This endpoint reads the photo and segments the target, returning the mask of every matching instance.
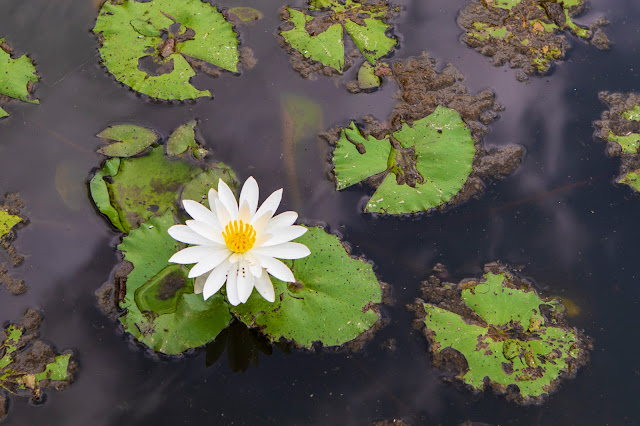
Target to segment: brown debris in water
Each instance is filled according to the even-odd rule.
[[[4,262],[0,263],[0,285],[3,285],[6,290],[15,295],[24,293],[27,289],[23,279],[15,278],[9,273],[9,267],[15,268],[19,266],[24,262],[25,256],[17,252],[16,248],[11,244],[17,237],[17,231],[28,224],[28,219],[21,215],[21,212],[24,207],[24,203],[20,198],[18,193],[7,193],[3,201],[0,205],[0,209],[12,215],[21,217],[22,221],[14,226],[8,233],[0,238],[0,247],[5,250],[9,258],[9,262]]]

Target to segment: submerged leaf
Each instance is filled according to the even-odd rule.
[[[35,104],[40,102],[36,99],[30,99],[31,84],[38,81],[38,76],[32,61],[28,56],[24,55],[17,58],[12,58],[8,47],[5,43],[4,38],[0,38],[0,94],[12,98]],[[0,118],[8,116],[8,114],[4,109],[0,108]]]
[[[319,227],[311,227],[306,234],[296,240],[311,249],[311,255],[305,258],[284,262],[293,270],[296,283],[286,283],[271,277],[275,288],[276,300],[273,304],[268,302],[255,292],[246,303],[230,308],[248,326],[259,327],[271,340],[276,342],[283,338],[303,347],[310,348],[314,342],[320,342],[326,346],[338,346],[350,341],[371,329],[379,321],[380,317],[375,305],[381,303],[381,287],[372,269],[371,265],[361,260],[350,257],[337,237],[327,233]]]
[[[516,386],[519,390],[518,402],[533,402],[549,393],[558,385],[559,377],[567,376],[586,361],[589,344],[582,334],[562,323],[563,308],[559,301],[546,301],[540,298],[533,289],[522,283],[514,284],[517,280],[510,273],[487,273],[482,281],[464,281],[458,286],[446,284],[444,288],[455,289],[446,291],[458,293],[460,299],[454,300],[449,295],[447,307],[455,307],[454,312],[430,303],[420,304],[424,309],[426,332],[436,364],[443,365],[456,359],[455,364],[459,365],[457,378],[477,390],[483,390],[488,383],[497,391],[506,392],[508,386]],[[458,357],[463,356],[467,367],[462,368],[463,363]]]
[[[233,14],[238,17],[241,21],[245,22],[249,22],[259,20],[265,16],[259,10],[249,7],[235,7],[228,10]]]
[[[117,80],[137,91],[154,98],[183,100],[212,95],[208,90],[201,91],[190,85],[190,79],[196,74],[190,62],[194,58],[237,74],[239,61],[238,38],[232,26],[214,6],[199,0],[189,0],[177,2],[172,0],[155,0],[144,2],[129,0],[107,0],[102,7],[93,31],[101,36],[101,53],[104,64]]]
[[[157,141],[158,135],[151,130],[140,126],[132,125],[114,125],[100,132],[97,136],[110,142],[115,142],[99,149],[98,152],[104,155],[112,157],[130,157],[140,153]]]
[[[413,125],[403,124],[402,128],[381,140],[370,137],[364,138],[353,122],[349,128],[343,130],[333,153],[334,172],[338,189],[342,189],[380,173],[387,172],[386,176],[366,206],[364,211],[393,214],[412,213],[429,210],[446,203],[461,190],[472,171],[473,159],[476,151],[471,133],[455,110],[438,106],[434,112],[425,118],[413,122]]]
[[[126,293],[120,307],[128,312],[120,320],[125,330],[133,335],[137,340],[156,351],[171,355],[178,354],[192,348],[201,346],[215,339],[219,332],[227,326],[231,318],[227,304],[219,293],[205,301],[201,294],[193,294],[193,279],[187,278],[187,272],[183,266],[168,263],[169,258],[184,245],[171,238],[166,230],[174,224],[173,213],[168,209],[162,216],[152,218],[126,236],[118,247],[124,254],[124,258],[135,266],[126,278]]]
[[[292,29],[281,29],[280,34],[291,47],[306,58],[316,61],[341,73],[345,70],[344,35],[344,30],[350,35],[356,46],[369,62],[373,64],[380,58],[389,54],[397,43],[396,39],[385,34],[392,27],[383,21],[392,16],[393,12],[386,0],[381,0],[374,3],[362,3],[349,0],[342,2],[335,0],[328,0],[316,1],[310,0],[309,5],[309,10],[318,12],[310,14],[291,8],[286,9],[288,15],[284,18],[292,25]]]

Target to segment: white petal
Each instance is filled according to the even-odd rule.
[[[272,257],[256,254],[261,266],[265,268],[267,272],[282,281],[289,282],[294,282],[295,280],[293,274],[289,268],[282,262]]]
[[[186,220],[186,225],[195,232],[212,241],[224,246],[226,246],[224,238],[221,230],[205,222],[200,221],[196,220]]]
[[[271,211],[271,215],[276,212],[282,198],[283,189],[278,190],[273,192],[263,203],[257,211],[255,215],[256,217],[260,217],[265,213]]]
[[[262,275],[263,271],[262,265],[261,267],[259,261],[254,255],[253,255],[249,252],[248,252],[244,254],[244,258],[249,266],[249,268],[251,272],[254,276],[258,278]]]
[[[215,242],[199,234],[185,225],[173,225],[168,230],[168,234],[173,238],[178,241],[188,244],[203,245],[214,246],[218,246]]]
[[[258,212],[257,214],[252,217],[251,224],[258,235],[262,234],[267,225],[271,219],[273,215],[274,211],[269,210],[262,213]],[[258,213],[260,214],[258,217]]]
[[[292,242],[287,242],[276,245],[267,247],[260,247],[252,250],[252,253],[258,254],[264,256],[269,256],[284,259],[297,259],[305,257],[310,254],[310,250],[303,244]]]
[[[203,295],[205,300],[207,299],[219,291],[227,280],[227,275],[232,265],[228,262],[224,262],[212,271],[209,275],[204,286]]]
[[[250,208],[247,202],[245,201],[241,203],[239,210],[238,216],[238,220],[240,220],[244,222],[245,223],[249,224],[251,219],[251,213]]]
[[[228,223],[232,221],[232,217],[226,208],[219,199],[216,199],[214,203],[214,208],[222,228],[224,228]]]
[[[288,211],[279,214],[271,219],[265,228],[265,232],[271,233],[274,230],[282,227],[286,227],[291,225],[295,222],[298,217],[297,213],[293,211]]]
[[[233,193],[227,185],[222,179],[219,179],[218,188],[218,198],[223,205],[229,213],[233,220],[237,219],[238,213],[238,204],[235,197]]]
[[[236,263],[231,265],[230,269],[228,272],[226,290],[228,300],[231,305],[236,306],[240,303],[238,296],[237,283],[238,263]]]
[[[256,212],[257,207],[259,198],[259,189],[258,185],[256,181],[253,177],[249,177],[245,182],[241,191],[239,199],[239,203],[240,207],[245,201],[247,203],[250,210],[250,216],[252,217]]]
[[[301,236],[307,232],[307,228],[297,225],[293,225],[288,227],[278,230],[278,232],[273,234],[271,238],[262,244],[261,247],[265,247],[272,246],[293,240]]]
[[[254,284],[254,275],[250,272],[248,263],[244,260],[238,263],[238,275],[237,285],[238,297],[241,303],[246,303],[251,294],[253,290]]]
[[[215,263],[214,267],[216,266],[226,259],[230,254],[230,250],[226,248],[214,248],[210,246],[192,246],[181,250],[174,254],[169,260],[169,262],[181,264],[189,264],[203,262],[210,262]]]
[[[194,283],[194,294],[202,294],[205,283],[210,274],[211,273],[207,273],[202,275],[195,278]]]
[[[214,213],[201,204],[195,201],[191,200],[183,200],[183,205],[186,211],[193,219],[207,223],[217,228],[221,228],[220,223],[215,213]]]
[[[254,284],[256,289],[262,297],[266,300],[270,302],[275,302],[275,293],[273,284],[268,274],[264,272],[261,277],[254,279]]]
[[[219,263],[217,264],[213,262],[204,261],[195,264],[191,269],[188,274],[188,278],[194,278],[202,275],[210,271],[216,267]]]
[[[218,195],[217,191],[213,188],[210,188],[208,194],[208,199],[209,209],[210,209],[215,212],[215,200],[218,199]]]

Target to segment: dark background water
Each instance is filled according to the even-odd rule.
[[[506,108],[485,139],[485,145],[523,144],[528,150],[523,165],[512,177],[488,187],[484,196],[450,211],[412,219],[375,218],[359,213],[367,189],[355,188],[337,193],[327,178],[326,146],[311,133],[297,144],[297,195],[289,189],[293,183],[284,163],[282,98],[294,93],[316,102],[322,110],[318,131],[370,114],[382,120],[390,113],[396,88],[391,82],[374,94],[351,95],[332,79],[304,80],[290,68],[288,58],[272,36],[279,23],[279,1],[220,1],[222,7],[255,6],[266,15],[261,21],[239,28],[243,44],[254,50],[258,65],[240,76],[196,77],[195,86],[211,89],[216,99],[178,104],[154,104],[118,84],[98,64],[97,42],[91,31],[96,15],[95,1],[0,0],[0,32],[18,53],[29,52],[42,78],[35,91],[41,105],[12,102],[5,109],[12,115],[0,123],[0,192],[20,192],[30,224],[19,232],[15,245],[28,259],[15,273],[26,280],[29,292],[17,297],[0,291],[0,321],[18,320],[25,309],[33,306],[45,314],[41,335],[61,350],[73,348],[81,365],[75,384],[63,392],[48,391],[46,404],[36,407],[14,396],[5,425],[33,425],[270,424],[369,424],[375,420],[401,418],[413,424],[457,424],[466,420],[495,424],[568,425],[639,424],[636,399],[640,389],[640,363],[638,359],[639,289],[637,277],[640,197],[625,186],[612,185],[620,160],[605,157],[603,142],[594,140],[592,124],[606,107],[597,98],[598,91],[637,91],[640,71],[640,3],[633,0],[591,0],[589,11],[576,21],[585,24],[604,14],[612,23],[605,31],[616,44],[608,52],[599,51],[569,36],[573,49],[551,75],[519,84],[512,69],[492,67],[489,60],[460,43],[455,17],[466,0],[401,1],[404,8],[395,26],[402,42],[393,59],[429,52],[442,65],[451,61],[465,76],[470,93],[491,87]],[[101,143],[95,135],[110,124],[135,122],[155,129],[166,137],[175,127],[195,117],[200,119],[199,131],[216,158],[234,167],[241,179],[255,175],[264,194],[285,186],[283,209],[297,208],[303,217],[324,221],[375,263],[378,275],[392,286],[395,304],[384,309],[390,323],[359,353],[327,351],[285,353],[276,348],[244,372],[234,372],[225,356],[207,368],[204,349],[178,360],[156,359],[134,343],[97,309],[94,293],[118,260],[114,249],[119,237],[95,211],[88,197],[86,181],[103,158],[94,152]],[[444,383],[432,366],[425,339],[411,328],[412,315],[404,307],[419,296],[419,285],[435,262],[444,262],[455,279],[480,275],[483,263],[498,259],[524,268],[544,294],[568,297],[580,306],[580,314],[571,322],[596,340],[591,363],[541,406],[520,407],[492,395],[475,396],[455,385]],[[396,338],[396,350],[383,349],[383,342]]]

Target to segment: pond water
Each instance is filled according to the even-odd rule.
[[[637,270],[640,198],[627,187],[613,185],[620,161],[605,156],[605,143],[593,139],[593,124],[606,107],[597,98],[598,91],[632,92],[640,79],[640,3],[633,0],[590,0],[590,9],[575,21],[585,24],[604,14],[612,23],[605,30],[615,44],[610,51],[600,51],[572,37],[567,61],[556,66],[552,74],[519,84],[510,68],[493,68],[488,59],[461,44],[455,17],[466,0],[395,1],[404,7],[395,24],[402,43],[392,59],[411,57],[426,51],[443,66],[449,61],[464,74],[471,94],[490,87],[505,109],[483,141],[488,147],[519,143],[528,149],[522,167],[513,175],[488,187],[484,196],[446,212],[412,218],[375,218],[361,213],[362,200],[371,193],[359,186],[337,193],[328,178],[327,145],[314,134],[369,114],[382,120],[391,112],[396,85],[388,83],[375,93],[352,95],[330,78],[302,79],[290,66],[288,57],[272,36],[279,22],[280,1],[218,1],[221,7],[254,6],[266,16],[251,26],[239,27],[243,45],[253,49],[258,65],[239,76],[195,77],[194,85],[211,90],[216,99],[181,103],[153,103],[120,85],[98,65],[97,38],[91,33],[98,1],[57,0],[0,1],[0,33],[19,53],[29,52],[42,78],[35,91],[41,105],[12,102],[6,110],[12,115],[0,123],[0,192],[20,192],[30,224],[20,231],[14,246],[28,257],[14,272],[26,281],[29,291],[17,297],[0,291],[0,320],[17,321],[28,306],[40,310],[45,318],[40,335],[61,350],[73,348],[80,366],[74,385],[62,392],[48,390],[45,403],[34,408],[26,399],[12,398],[6,425],[31,425],[274,424],[369,424],[377,420],[402,419],[411,424],[520,424],[533,425],[638,424],[636,401],[640,388],[640,364],[637,359],[640,298]],[[199,131],[216,158],[233,167],[242,180],[252,175],[260,182],[263,195],[285,186],[282,210],[297,209],[302,217],[322,221],[375,263],[380,278],[391,285],[394,303],[383,310],[389,322],[361,352],[274,350],[268,355],[239,344],[229,345],[218,361],[207,367],[207,350],[201,349],[180,359],[156,358],[140,347],[98,310],[95,294],[119,259],[114,249],[120,237],[95,210],[88,196],[87,180],[103,158],[95,152],[102,142],[94,136],[110,124],[136,123],[158,130],[163,136],[195,117],[200,120]],[[595,340],[590,364],[542,405],[521,407],[491,394],[475,396],[457,385],[441,381],[441,373],[432,366],[425,338],[410,327],[414,316],[404,307],[420,295],[419,287],[437,261],[446,264],[453,280],[480,275],[484,263],[494,260],[522,266],[544,295],[568,297],[580,307],[580,314],[569,321]],[[294,94],[317,102],[322,112],[319,123],[296,147],[295,168],[286,165],[282,102]],[[304,7],[300,0],[290,5]]]

